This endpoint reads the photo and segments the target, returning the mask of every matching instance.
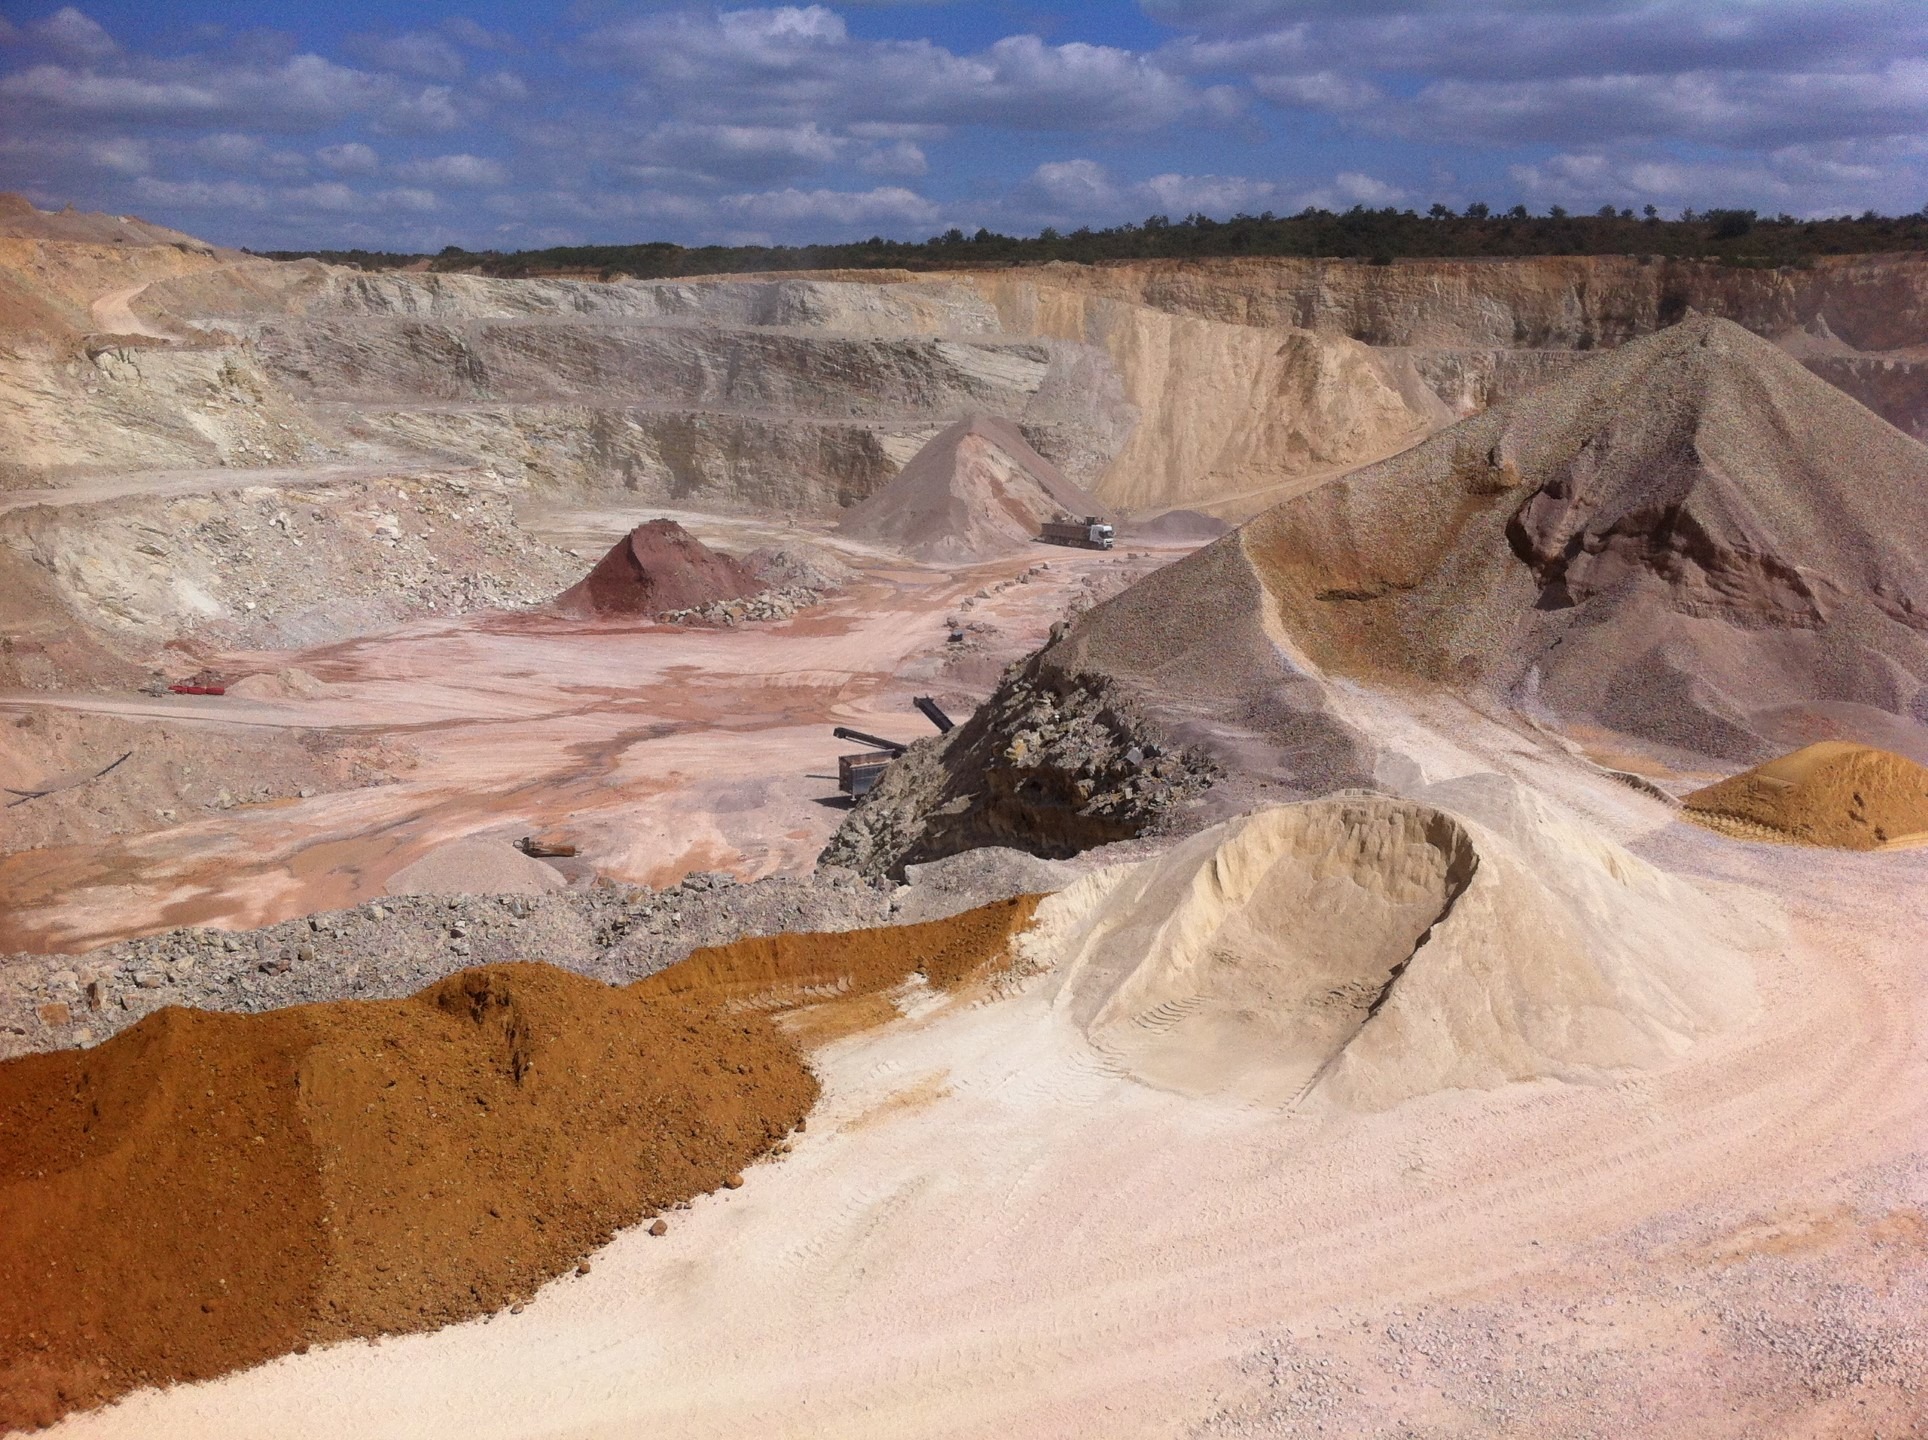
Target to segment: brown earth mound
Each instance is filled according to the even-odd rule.
[[[1033,895],[930,924],[844,934],[781,936],[699,951],[682,964],[621,991],[542,964],[503,964],[459,972],[406,1000],[321,1004],[251,1015],[163,1009],[94,1049],[31,1056],[0,1064],[0,1430],[38,1425],[144,1385],[203,1379],[329,1340],[436,1328],[522,1300],[626,1225],[722,1184],[800,1122],[818,1089],[777,1012],[804,1006],[816,1018],[872,997],[842,1028],[895,1014],[878,993],[918,972],[942,988],[998,961],[1036,908]]]
[[[1020,550],[1035,541],[1042,523],[1062,516],[1102,515],[1105,508],[1034,450],[1013,423],[981,415],[953,424],[926,444],[888,485],[845,513],[838,526],[840,534],[889,546],[922,560],[969,563]]]
[[[1702,824],[1743,838],[1776,839],[1853,850],[1874,850],[1928,844],[1928,769],[1893,753],[1847,742],[1829,741],[1813,744],[1687,796],[1683,813]]]
[[[584,579],[555,599],[554,607],[564,613],[586,617],[649,616],[754,595],[765,587],[752,570],[741,562],[710,549],[672,520],[657,519],[636,528],[605,555]]]

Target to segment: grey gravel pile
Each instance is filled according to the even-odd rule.
[[[534,895],[402,896],[244,932],[186,928],[104,947],[81,956],[0,956],[0,1057],[95,1043],[168,1004],[252,1012],[317,1001],[404,997],[452,971],[480,963],[535,959],[621,984],[681,960],[692,948],[764,933],[850,929],[887,922],[892,894],[845,871],[824,870],[810,876],[737,883],[729,875],[700,873],[664,890],[598,886]]]

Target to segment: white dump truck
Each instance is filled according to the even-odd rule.
[[[1038,539],[1042,542],[1076,547],[1107,550],[1114,547],[1114,527],[1095,516],[1087,516],[1080,519],[1068,518],[1046,522],[1042,526]]]

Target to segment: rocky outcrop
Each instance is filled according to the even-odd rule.
[[[1386,264],[1278,257],[1046,266],[1019,272],[1031,282],[1222,323],[1274,329],[1289,327],[1351,339],[1381,350],[1406,350],[1436,396],[1460,417],[1546,382],[1586,355],[1656,332],[1697,313],[1724,318],[1789,347],[1812,369],[1909,434],[1928,436],[1928,375],[1917,349],[1928,342],[1928,256],[1898,255],[1818,257],[1799,266],[1756,268],[1647,256],[1553,256],[1516,259],[1405,259]],[[1820,355],[1799,338],[1819,327],[1835,342]]]

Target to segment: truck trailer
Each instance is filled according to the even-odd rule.
[[[1083,548],[1106,550],[1114,548],[1114,527],[1095,516],[1087,516],[1080,519],[1064,519],[1045,522],[1038,537],[1041,542]]]

